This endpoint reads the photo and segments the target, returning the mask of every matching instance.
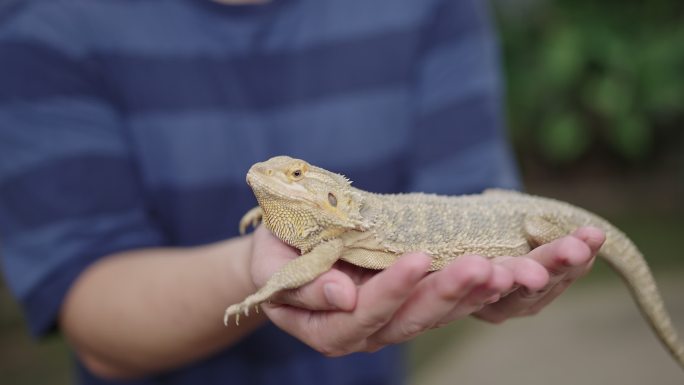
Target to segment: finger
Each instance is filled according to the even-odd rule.
[[[461,318],[471,314],[481,309],[488,304],[498,302],[504,293],[510,291],[514,283],[513,272],[509,269],[500,265],[493,265],[492,276],[488,282],[473,289],[459,306],[454,307],[451,312],[438,322],[435,326],[440,327]]]
[[[591,247],[585,242],[574,235],[564,237],[549,244],[547,248],[539,253],[539,262],[547,268],[551,274],[548,285],[543,289],[536,291],[520,292],[529,302],[534,300],[538,301],[545,297],[558,283],[566,280],[571,282],[583,275],[587,272],[593,261],[594,253]],[[534,258],[532,251],[530,255]]]
[[[514,286],[512,286],[511,291],[521,287],[523,287],[532,292],[541,290],[548,285],[550,277],[548,270],[538,262],[532,259],[523,257],[516,257],[504,256],[502,257],[497,257],[492,260],[495,265],[499,265],[506,268],[513,273]],[[505,292],[504,296],[510,294]]]
[[[353,351],[365,350],[367,346],[367,337],[386,324],[400,306],[404,303],[419,281],[426,275],[431,260],[429,256],[421,253],[412,253],[401,257],[395,264],[372,277],[358,289],[356,308],[351,312],[312,312],[292,307],[267,305],[264,307],[270,319],[281,328],[325,355],[336,356]]]
[[[575,231],[572,235],[586,243],[589,247],[592,253],[592,259],[582,267],[578,266],[579,271],[575,278],[578,278],[588,273],[591,269],[595,261],[595,257],[605,242],[606,238],[605,232],[598,228],[586,226],[588,227],[582,227]]]
[[[411,253],[402,257],[390,268],[376,275],[364,284],[360,290],[358,304],[354,317],[365,331],[369,335],[381,328],[393,317],[395,313],[407,300],[421,279],[427,274],[431,261],[430,257],[422,253]]]
[[[421,281],[411,295],[396,313],[391,321],[369,338],[378,346],[406,341],[425,330],[431,328],[449,313],[454,306],[460,303],[473,289],[486,283],[492,274],[492,264],[484,258],[476,256],[463,256],[439,271],[433,273]]]
[[[550,275],[546,286],[536,290],[525,287],[515,291],[497,303],[487,306],[475,314],[478,318],[497,323],[514,316],[531,314],[547,304],[563,291],[567,285],[554,289],[558,283],[568,279],[568,284],[578,277],[586,269],[586,264],[590,263],[593,257],[591,248],[580,239],[573,236],[567,236],[545,245],[540,246],[528,254],[529,260],[536,261],[549,271]],[[519,263],[526,259],[521,257],[506,261],[504,263]],[[540,307],[534,307],[538,302]]]
[[[353,310],[356,304],[357,289],[355,284],[348,275],[336,269],[333,269],[320,276],[310,283],[297,289],[282,291],[278,293],[271,298],[271,302],[279,304],[283,304],[309,310],[336,310],[349,311]]]
[[[578,228],[572,235],[586,243],[591,249],[592,255],[596,255],[606,239],[606,235],[604,231],[598,228],[589,226]]]
[[[525,316],[538,314],[541,310],[549,304],[564,292],[576,279],[566,279],[561,281],[556,284],[540,299],[527,308],[523,310],[515,316]]]
[[[527,309],[518,314],[522,316],[536,314],[543,308],[549,304],[560,295],[573,283],[579,278],[585,275],[590,270],[596,258],[591,258],[586,264],[575,267],[565,274],[563,278],[556,282],[554,282],[546,289],[535,294],[542,296],[538,300]]]
[[[563,279],[553,285],[553,287],[539,300],[527,309],[522,311],[520,315],[532,315],[536,314],[558,297],[573,283],[579,278],[583,276],[590,271],[595,261],[595,256],[605,241],[605,233],[600,229],[592,227],[582,227],[573,233],[572,235],[586,243],[591,250],[592,256],[586,264],[581,264],[570,269],[565,275]]]
[[[538,262],[548,270],[552,277],[551,279],[562,276],[573,268],[587,263],[592,258],[593,253],[588,244],[574,236],[566,236],[534,249],[526,256]]]

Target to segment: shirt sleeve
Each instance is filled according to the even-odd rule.
[[[0,256],[4,275],[10,289],[23,307],[31,332],[38,337],[53,329],[63,299],[71,284],[88,265],[99,258],[118,251],[164,244],[164,237],[145,207],[144,196],[119,114],[103,92],[93,60],[82,50],[78,50],[72,35],[63,32],[53,18],[42,19],[20,12],[18,16],[10,18],[0,30],[0,153]]]
[[[413,144],[415,153],[411,165],[411,190],[448,194],[477,193],[488,187],[519,188],[518,174],[504,130],[498,45],[491,26],[486,2],[474,0],[460,1],[445,0],[438,4],[423,33],[416,82],[416,118]]]

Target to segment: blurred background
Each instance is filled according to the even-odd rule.
[[[684,2],[673,0],[637,1],[543,0],[501,0],[494,2],[502,41],[507,85],[508,123],[527,191],[572,202],[604,216],[627,233],[641,249],[650,262],[678,330],[684,331],[684,253],[680,244],[684,238]],[[413,384],[623,384],[682,384],[682,371],[666,353],[641,318],[622,282],[603,263],[598,263],[591,273],[536,317],[509,321],[499,327],[472,320],[428,333],[413,345]]]
[[[626,232],[638,244],[651,263],[679,331],[684,329],[684,253],[682,243],[684,236],[684,2],[677,0],[628,1],[550,0],[500,0],[494,3],[503,49],[508,96],[507,100],[510,136],[515,146],[527,191],[572,202],[604,216]],[[639,316],[624,286],[600,263],[591,274],[539,316],[519,322],[513,321],[497,327],[470,320],[426,334],[413,345],[411,352],[412,382],[417,384],[542,383],[552,379],[555,384],[598,383],[642,384],[682,384],[682,372],[668,357]],[[18,308],[0,279],[0,382],[4,384],[70,384],[70,355],[59,335],[36,344],[29,338]]]

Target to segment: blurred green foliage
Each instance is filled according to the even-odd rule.
[[[682,151],[684,141],[684,2],[677,0],[633,1],[601,1],[577,0],[507,2],[499,2],[499,27],[503,42],[508,90],[509,120],[512,138],[519,151],[541,157],[555,165],[571,165],[592,152],[611,157],[622,163],[634,164],[649,160],[656,153]]]

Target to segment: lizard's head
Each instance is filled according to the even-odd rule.
[[[247,182],[252,189],[264,213],[264,223],[281,240],[305,252],[323,240],[333,238],[345,231],[365,228],[365,222],[360,213],[362,196],[360,192],[350,186],[350,182],[343,176],[309,164],[302,160],[284,156],[276,156],[264,162],[253,164],[247,175]]]

